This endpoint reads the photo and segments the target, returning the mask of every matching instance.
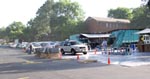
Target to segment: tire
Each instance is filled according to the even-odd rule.
[[[74,55],[76,55],[76,51],[73,49],[72,48],[71,53]]]
[[[61,48],[61,52],[64,56],[65,52],[63,49],[62,50]]]
[[[87,54],[87,52],[83,52],[83,54]]]

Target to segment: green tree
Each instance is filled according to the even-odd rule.
[[[150,9],[149,9],[145,6],[141,6],[141,7],[133,9],[133,13],[132,11],[133,15],[133,19],[131,21],[131,25],[135,27],[133,28],[143,28],[141,29],[148,27],[150,27]]]
[[[63,40],[69,37],[69,35],[76,33],[78,33],[76,32],[80,30],[78,29],[76,30],[77,27],[79,22],[83,20],[84,16],[82,15],[84,14],[83,11],[80,6],[77,2],[72,2],[69,0],[59,0],[61,1],[57,2],[56,3],[53,7],[54,12],[55,14],[50,18],[54,19],[50,21],[53,31],[54,36],[57,36],[59,32],[60,38],[62,40]]]
[[[1,29],[0,27],[0,38],[4,38],[6,35],[5,33],[7,32],[5,32],[6,28],[2,27]]]
[[[150,10],[150,0],[140,0],[145,3],[143,4],[146,5]]]
[[[4,39],[8,41],[9,41],[9,37],[7,35],[6,31],[6,27],[2,27],[1,29],[0,27],[0,39]]]
[[[9,38],[9,39],[13,41],[15,39],[22,39],[23,33],[24,28],[25,30],[25,25],[24,25],[20,22],[13,22],[13,23],[9,25],[6,29],[5,35],[6,34]]]
[[[33,35],[29,35],[33,37],[32,38],[31,40],[35,40],[36,41],[40,40],[40,39],[42,36],[47,34],[51,32],[50,25],[50,18],[52,14],[53,10],[52,9],[52,5],[53,7],[54,1],[52,0],[47,0],[38,10],[36,14],[37,15],[34,19],[29,21],[28,24],[27,28],[28,26],[28,32],[30,29],[30,33]]]
[[[110,9],[108,12],[108,17],[122,19],[132,19],[132,10],[127,8],[122,8],[120,7],[116,9]]]
[[[34,41],[35,36],[34,35],[36,34],[36,30],[35,32],[34,28],[31,27],[33,22],[32,18],[27,24],[27,27],[23,30],[24,36],[24,40],[26,41],[30,41],[28,42]]]
[[[47,0],[39,9],[37,12],[37,16],[32,20],[28,22],[28,28],[30,28],[30,30],[34,30],[34,32],[29,31],[33,34],[34,34],[33,39],[36,40],[44,40],[43,38],[47,38],[45,40],[65,40],[63,39],[68,38],[69,35],[76,33],[77,30],[74,29],[78,26],[79,22],[83,20],[83,12],[80,6],[77,2],[72,2],[69,0],[60,0],[56,2],[55,2],[52,0]]]
[[[148,0],[147,6],[149,7],[150,10],[150,0]]]

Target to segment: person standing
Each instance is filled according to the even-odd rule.
[[[29,54],[32,54],[32,44],[30,44],[29,49]]]
[[[102,43],[102,48],[103,48],[105,55],[107,52],[107,42],[105,38]]]

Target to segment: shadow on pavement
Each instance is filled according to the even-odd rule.
[[[99,62],[93,63],[80,63],[76,60],[71,59],[69,60],[58,60],[42,59],[36,58],[32,56],[28,57],[29,56],[23,58],[27,60],[28,61],[22,62],[12,63],[0,64],[0,74],[8,74],[23,73],[31,72],[44,71],[51,71],[64,70],[68,70],[77,69],[86,68],[99,67],[108,66],[107,64],[103,64]],[[31,60],[32,60],[32,62],[28,62]]]

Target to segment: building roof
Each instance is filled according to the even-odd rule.
[[[89,18],[97,20],[95,21],[99,21],[112,22],[117,22],[126,23],[130,23],[130,20],[124,19],[120,19],[108,18],[96,17],[90,17]]]
[[[110,34],[80,34],[88,38],[105,38],[110,36]]]

